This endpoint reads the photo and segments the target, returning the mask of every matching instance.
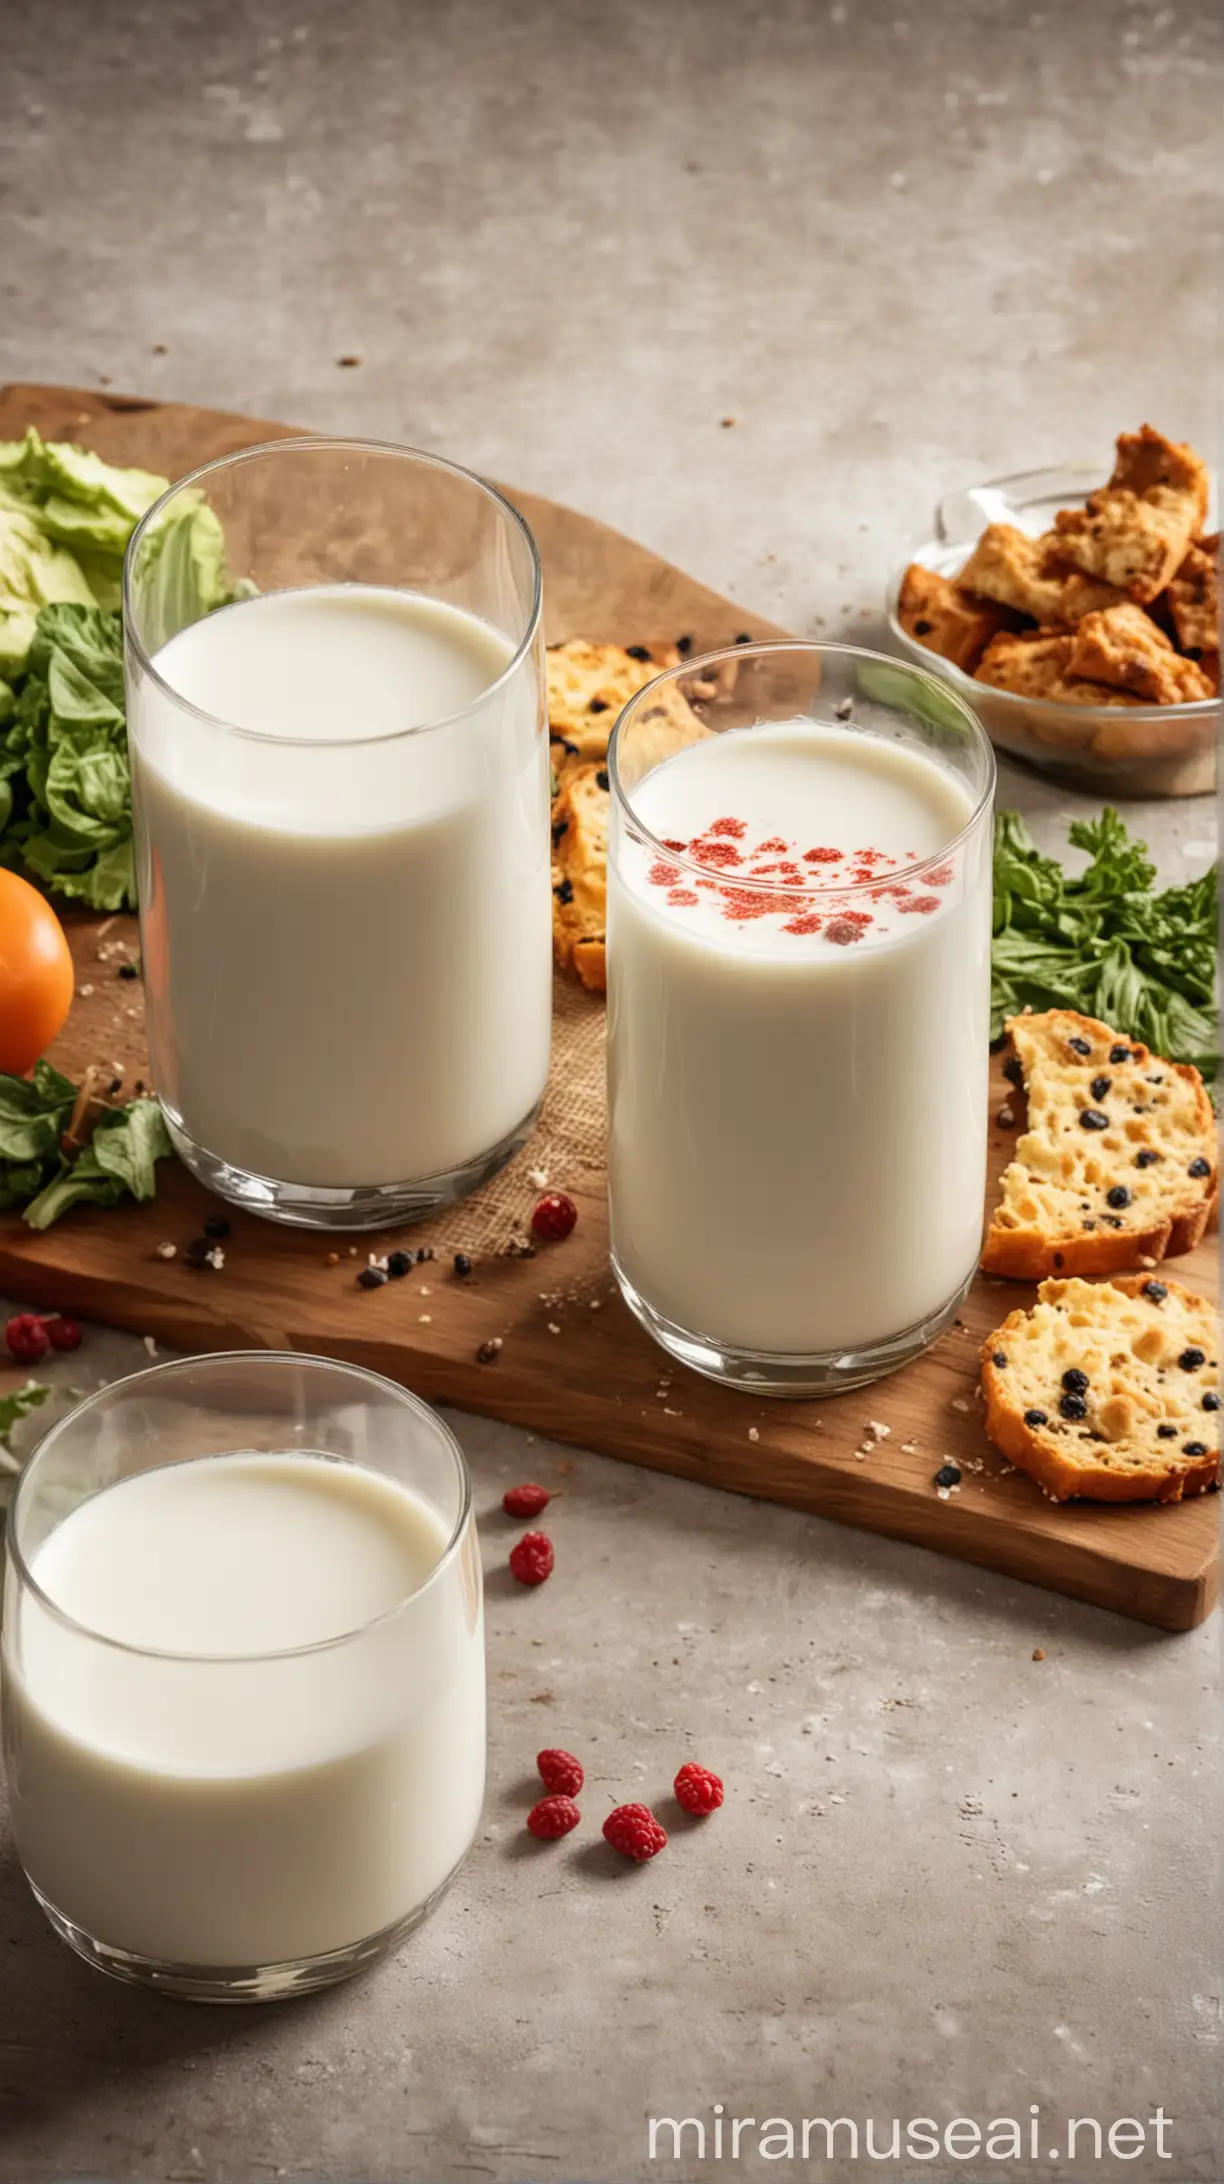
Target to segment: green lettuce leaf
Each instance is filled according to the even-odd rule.
[[[74,1159],[63,1159],[58,1170],[25,1208],[25,1221],[36,1230],[45,1230],[74,1205],[84,1203],[112,1207],[127,1193],[142,1201],[154,1197],[156,1189],[156,1161],[171,1156],[173,1149],[160,1108],[152,1099],[138,1099],[121,1108],[105,1109],[97,1120],[91,1140]]]
[[[49,1386],[30,1381],[23,1387],[0,1396],[0,1449],[9,1450],[12,1430],[26,1416],[46,1402],[53,1392]]]

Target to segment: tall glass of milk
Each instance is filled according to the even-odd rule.
[[[435,1904],[469,1848],[480,1816],[486,1760],[481,1573],[465,1461],[448,1428],[418,1399],[373,1373],[319,1359],[262,1351],[171,1362],[99,1390],[46,1436],[21,1475],[8,1516],[2,1641],[4,1749],[15,1843],[31,1886],[56,1931],[91,1963],[120,1978],[200,2001],[262,2000],[309,1991],[347,1976],[394,1946]]]
[[[450,463],[400,447],[321,439],[284,441],[230,455],[187,476],[150,510],[132,540],[125,575],[129,734],[149,1049],[154,1082],[179,1156],[215,1192],[256,1212],[299,1225],[372,1228],[425,1214],[491,1176],[528,1136],[547,1078],[551,997],[549,790],[538,552],[523,519],[493,487]]]
[[[609,1192],[614,1266],[627,1303],[666,1350],[712,1378],[762,1394],[821,1395],[854,1387],[898,1366],[932,1341],[952,1317],[978,1262],[985,1188],[990,959],[992,749],[970,709],[936,679],[855,648],[779,643],[742,647],[686,663],[641,691],[622,713],[612,739],[608,911]],[[688,728],[675,728],[676,695],[688,699]]]

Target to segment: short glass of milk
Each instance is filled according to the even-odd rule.
[[[150,510],[131,541],[125,573],[128,715],[148,1040],[153,1080],[179,1156],[215,1192],[258,1213],[298,1225],[369,1229],[426,1214],[494,1174],[528,1136],[547,1078],[551,999],[549,788],[538,553],[524,520],[492,486],[444,460],[393,445],[292,439],[230,455],[187,476]]]
[[[923,1350],[951,1319],[978,1263],[985,1189],[991,909],[992,748],[970,709],[942,683],[918,670],[852,647],[777,642],[743,646],[684,663],[635,695],[612,736],[608,911],[609,1183],[613,1262],[626,1302],[665,1349],[706,1375],[760,1394],[827,1395],[868,1382]]]
[[[393,1947],[435,1904],[472,1843],[481,1808],[486,1761],[481,1573],[465,1459],[445,1424],[417,1398],[373,1373],[320,1359],[260,1351],[170,1362],[100,1390],[49,1432],[19,1478],[8,1517],[2,1641],[4,1750],[15,1844],[30,1884],[55,1930],[90,1962],[117,1977],[190,1999],[234,2002],[296,1995],[347,1977]]]

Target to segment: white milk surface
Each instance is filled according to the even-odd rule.
[[[166,685],[210,719],[191,714],[146,674],[130,678],[129,715],[152,1069],[158,1090],[198,1146],[241,1169],[283,1181],[327,1188],[417,1181],[474,1161],[513,1131],[537,1102],[547,1076],[551,975],[547,749],[533,676],[521,673],[487,697],[513,656],[508,640],[473,615],[416,594],[337,584],[265,595],[224,609],[182,630],[153,662]]]
[[[188,1966],[264,1967],[346,1946],[378,1933],[423,1905],[459,1862],[476,1828],[483,1792],[485,1743],[483,1642],[478,1575],[462,1552],[439,1572],[448,1537],[440,1515],[416,1494],[363,1467],[296,1454],[205,1457],[134,1475],[78,1506],[36,1550],[31,1573],[49,1600],[95,1637],[63,1623],[26,1590],[5,1633],[5,1741],[14,1830],[25,1868],[49,1902],[98,1940],[140,1955]]]
[[[980,1245],[985,1180],[989,961],[989,855],[976,840],[940,857],[973,816],[965,785],[921,750],[831,725],[800,721],[725,732],[672,756],[633,789],[633,810],[665,850],[622,838],[609,879],[609,1164],[613,1245],[622,1271],[649,1305],[680,1328],[731,1348],[810,1357],[900,1335],[945,1304],[970,1272]]]

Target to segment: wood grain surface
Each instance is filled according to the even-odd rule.
[[[1094,1602],[1170,1630],[1187,1629],[1208,1614],[1218,1594],[1218,1498],[1164,1508],[1054,1507],[992,1451],[983,1434],[975,1362],[982,1337],[1029,1293],[1020,1285],[978,1279],[957,1324],[926,1357],[868,1390],[822,1403],[777,1403],[728,1394],[665,1359],[616,1297],[608,1265],[604,1190],[587,1176],[573,1186],[581,1217],[573,1237],[528,1259],[482,1254],[468,1280],[455,1279],[447,1255],[374,1292],[355,1286],[369,1244],[309,1236],[235,1214],[222,1272],[197,1271],[157,1250],[195,1237],[214,1202],[181,1168],[167,1162],[154,1205],[75,1213],[41,1237],[12,1217],[0,1218],[0,1288],[37,1306],[68,1309],[186,1351],[272,1344],[355,1360],[439,1399],[617,1457],[869,1528]],[[623,641],[691,632],[697,649],[730,640],[745,625],[758,635],[780,634],[608,527],[553,503],[513,491],[541,546],[550,641],[579,634]],[[17,438],[31,421],[48,437],[75,438],[110,458],[170,474],[292,428],[222,413],[68,389],[13,385],[0,391],[0,439]],[[140,981],[119,978],[119,963],[139,953],[134,919],[73,921],[79,999],[52,1058],[75,1075],[89,1062],[122,1069],[129,1088],[145,1073]],[[1215,1245],[1213,1239],[1171,1269],[1191,1287],[1215,1294]],[[963,1469],[961,1489],[942,1500],[932,1476],[949,1457]],[[1011,1130],[991,1124],[992,1176],[1009,1155]],[[429,1244],[431,1226],[404,1231],[404,1242]],[[503,1344],[492,1363],[476,1355],[493,1336]],[[375,1242],[385,1252],[401,1239],[387,1230]],[[869,1419],[889,1427],[886,1437],[868,1434]]]

